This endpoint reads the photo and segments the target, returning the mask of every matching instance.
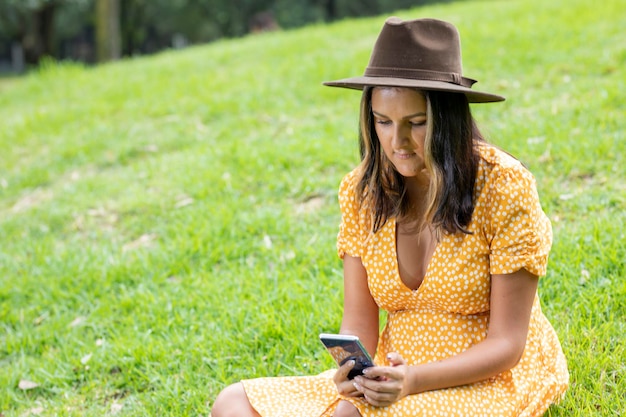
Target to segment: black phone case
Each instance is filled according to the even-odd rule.
[[[355,360],[355,365],[350,371],[347,376],[348,379],[354,379],[356,376],[363,375],[363,370],[374,365],[370,361],[366,359],[361,356],[351,356],[346,358],[340,362],[339,366],[341,366],[345,363],[350,360]]]
[[[348,379],[352,379],[357,376],[363,374],[363,370],[374,365],[371,358],[357,339],[353,340],[345,340],[329,338],[325,338],[320,334],[320,339],[339,366],[341,366],[350,360],[354,360],[355,364],[348,375]]]

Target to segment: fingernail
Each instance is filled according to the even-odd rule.
[[[349,366],[353,366],[355,365],[355,361],[354,360],[350,360],[349,362],[348,360],[348,364]]]
[[[359,384],[355,382],[354,381],[353,385],[356,390],[361,391],[361,388]]]

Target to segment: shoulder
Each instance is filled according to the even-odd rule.
[[[507,153],[489,145],[480,147],[481,160],[478,179],[483,184],[476,206],[476,218],[485,237],[489,243],[490,253],[490,274],[511,274],[523,268],[537,276],[545,275],[548,255],[551,246],[552,236],[550,221],[543,211],[540,203],[534,176],[530,172],[522,163]]]
[[[359,182],[361,179],[361,174],[360,167],[357,167],[343,177],[339,190],[338,199],[341,212],[344,219],[349,222],[353,222],[365,231],[371,230],[371,212],[368,208],[368,204],[363,202],[362,195],[359,195]]]
[[[480,160],[476,185],[476,200],[475,208],[476,218],[480,218],[487,223],[506,223],[509,217],[513,219],[523,213],[537,219],[544,216],[539,199],[536,182],[532,173],[517,159],[494,146],[481,144],[479,148]]]
[[[340,188],[340,189],[347,188],[353,188],[355,187],[357,182],[358,182],[358,177],[359,167],[356,167],[342,177]]]
[[[478,145],[478,151],[481,162],[481,165],[487,165],[494,169],[500,170],[505,169],[511,169],[515,170],[519,169],[527,171],[520,161],[513,156],[491,144],[486,143]]]
[[[483,185],[486,191],[501,190],[518,186],[525,188],[535,188],[535,179],[532,173],[516,158],[502,150],[490,144],[480,144],[478,149],[480,160],[478,174],[478,179]]]
[[[359,180],[359,169],[358,167],[347,173],[342,179],[339,188],[339,198],[340,202],[348,200],[355,200],[356,192],[357,185]]]

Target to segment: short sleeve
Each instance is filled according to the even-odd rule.
[[[487,235],[490,242],[490,274],[508,274],[516,272],[523,268],[537,276],[542,276],[546,273],[548,257],[552,241],[552,231],[550,222],[540,206],[535,180],[531,173],[519,164],[504,168],[498,173],[490,190],[491,217],[487,227]]]
[[[356,197],[356,182],[357,182],[355,170],[345,176],[341,182],[339,190],[338,199],[341,212],[341,222],[337,240],[337,250],[339,257],[343,258],[345,254],[355,257],[361,257],[363,244],[363,232],[361,223],[359,217],[359,203]]]

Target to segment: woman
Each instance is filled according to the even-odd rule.
[[[470,89],[475,81],[462,76],[459,35],[453,24],[431,19],[407,21],[388,18],[378,38],[364,76],[330,82],[325,85],[363,89],[360,120],[361,164],[342,180],[339,196],[342,218],[337,247],[344,264],[344,313],[340,333],[358,336],[379,365],[366,370],[366,374],[349,381],[347,375],[354,363],[312,377],[261,378],[232,385],[220,393],[212,410],[213,416],[472,416],[539,416],[566,392],[568,381],[566,362],[554,330],[541,311],[537,293],[538,277],[544,275],[551,242],[551,226],[539,203],[533,176],[515,159],[484,141],[471,116],[469,103],[503,101],[502,97]],[[379,308],[389,312],[383,332],[379,334]]]

